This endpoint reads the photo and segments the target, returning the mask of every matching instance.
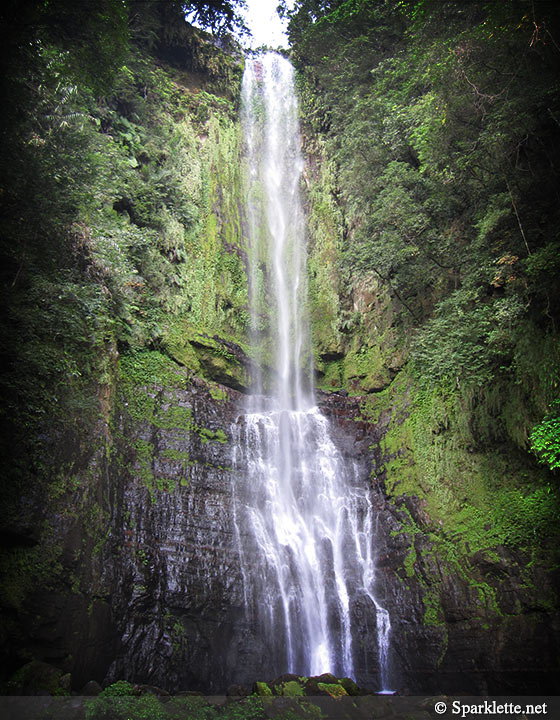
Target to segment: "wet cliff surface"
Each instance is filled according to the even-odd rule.
[[[59,573],[25,593],[4,636],[19,646],[19,663],[31,654],[59,669],[57,677],[78,691],[91,678],[103,684],[122,679],[159,686],[170,691],[191,690],[220,693],[233,684],[250,687],[255,679],[271,680],[279,669],[267,667],[267,642],[252,629],[243,608],[243,590],[232,510],[232,489],[236,479],[232,430],[242,406],[243,393],[176,369],[168,374],[166,383],[121,384],[114,394],[114,417],[91,442],[101,447],[75,473],[84,481],[81,488],[46,508],[58,531],[42,548],[42,554],[56,553]],[[528,555],[500,546],[473,553],[460,570],[441,549],[442,528],[435,526],[418,496],[388,494],[382,465],[383,423],[369,424],[361,415],[361,398],[320,392],[319,404],[331,423],[332,436],[346,462],[357,463],[362,482],[371,489],[376,515],[377,595],[391,616],[390,676],[392,688],[404,693],[552,693],[556,676],[558,615],[553,607],[556,573],[531,566]],[[367,624],[368,608],[357,602],[351,614],[358,650],[355,660],[358,685],[373,688],[378,686],[377,629]],[[31,680],[24,691],[35,692]]]
[[[391,615],[391,675],[398,690],[407,694],[437,692],[484,694],[501,693],[553,693],[558,676],[558,643],[559,617],[555,602],[559,579],[558,571],[531,565],[531,554],[499,545],[461,558],[461,567],[443,548],[441,540],[447,533],[426,511],[426,502],[416,495],[387,491],[384,444],[387,417],[375,426],[363,420],[360,398],[331,393],[320,398],[323,411],[330,418],[338,444],[348,456],[364,460],[364,482],[370,482],[378,509],[377,556],[380,596]]]
[[[174,388],[155,385],[129,388],[115,426],[115,457],[110,470],[116,490],[112,512],[110,545],[112,586],[111,605],[117,639],[114,659],[107,671],[105,682],[123,678],[159,686],[174,691],[189,689],[220,693],[232,685],[251,687],[256,678],[272,679],[286,670],[271,658],[274,638],[266,636],[252,623],[244,605],[244,589],[236,533],[245,531],[235,526],[234,489],[238,473],[242,471],[244,448],[233,446],[234,429],[245,398],[239,392],[178,373]],[[364,596],[352,610],[353,633],[361,650],[356,660],[359,681],[369,687],[378,686],[377,627],[371,625],[371,600]],[[342,431],[349,462],[358,462],[353,441]],[[259,567],[253,564],[252,572],[259,572]]]
[[[150,420],[133,421],[124,406],[119,418],[125,450],[125,472],[116,462],[111,471],[118,489],[111,534],[113,584],[111,610],[119,641],[106,681],[123,677],[176,690],[185,689],[224,692],[231,683],[250,686],[255,678],[271,679],[279,670],[268,666],[267,638],[258,637],[248,621],[243,606],[243,588],[233,522],[232,485],[237,481],[232,456],[243,449],[231,447],[232,427],[240,410],[243,395],[223,387],[217,400],[207,383],[191,380],[182,388],[136,388],[154,401]],[[554,588],[555,575],[527,568],[528,556],[501,546],[472,554],[461,573],[439,551],[437,532],[419,497],[407,495],[388,497],[382,474],[376,478],[374,452],[382,438],[380,428],[359,419],[359,399],[322,393],[319,404],[331,422],[334,439],[347,462],[357,463],[362,482],[371,489],[377,516],[375,545],[378,565],[377,594],[391,616],[390,676],[395,689],[407,693],[443,692],[466,693],[551,692],[555,679],[557,615],[547,601]],[[379,676],[375,627],[368,626],[367,597],[357,603],[352,611],[353,634],[361,640],[356,665],[358,685],[376,688]],[[149,467],[137,450],[147,445],[154,449]],[[410,532],[411,518],[419,532]]]
[[[108,673],[108,679],[128,678],[176,690],[183,689],[220,690],[228,683],[228,667],[235,667],[239,660],[231,640],[242,617],[242,587],[235,545],[231,504],[233,479],[231,429],[235,420],[237,392],[224,388],[218,401],[212,398],[207,383],[187,380],[184,388],[153,386],[136,389],[151,405],[151,416],[142,420],[132,419],[125,406],[118,420],[124,450],[121,463],[113,464],[112,473],[118,492],[112,520],[113,571],[114,585],[112,610],[117,621],[119,649]]]
[[[268,638],[258,636],[246,618],[232,511],[236,448],[232,431],[255,367],[247,357],[246,225],[239,158],[242,150],[237,115],[241,60],[227,54],[218,61],[214,43],[191,39],[197,67],[177,61],[175,50],[163,53],[171,67],[136,56],[121,69],[115,96],[95,109],[76,96],[67,117],[94,114],[96,124],[52,126],[54,116],[34,99],[25,110],[29,123],[7,139],[13,166],[7,229],[6,357],[9,361],[3,420],[6,477],[1,524],[0,644],[5,691],[17,694],[81,692],[89,679],[104,685],[121,678],[169,689],[217,692],[281,674],[284,668],[268,668]],[[343,250],[353,243],[368,206],[352,200],[374,177],[406,189],[412,176],[391,160],[391,174],[370,163],[353,189],[346,160],[363,156],[351,149],[339,168],[316,129],[305,137],[310,307],[318,385],[320,406],[330,420],[336,446],[371,492],[376,511],[377,594],[391,615],[390,678],[398,692],[543,693],[556,691],[559,665],[557,478],[527,453],[529,432],[557,391],[556,336],[518,320],[515,302],[490,316],[504,318],[504,332],[487,337],[507,349],[510,323],[519,336],[511,365],[482,387],[463,377],[484,348],[477,330],[479,302],[466,306],[473,325],[472,362],[461,360],[450,382],[420,385],[408,362],[415,328],[398,293],[373,270],[355,276]],[[357,680],[364,687],[379,687],[376,627],[369,624],[366,598],[353,608]],[[527,288],[524,276],[504,272],[518,261],[519,250],[505,245],[485,262],[490,269],[482,297],[500,303],[509,288]],[[555,267],[544,246],[530,276],[554,315]],[[449,257],[480,223],[460,217],[476,201],[442,214],[449,223]],[[413,307],[431,316],[435,289],[422,273],[413,277]],[[58,108],[68,102],[47,54],[38,66],[54,87],[47,105]],[[396,243],[407,218],[379,216],[373,224],[396,229]],[[448,333],[436,337],[434,367],[449,355]],[[488,206],[487,246],[494,248],[492,205]],[[87,165],[94,174],[77,181],[72,168]],[[517,237],[517,211],[510,208],[508,232]],[[517,192],[530,206],[533,196],[520,183]],[[369,127],[356,147],[372,147]],[[383,202],[383,208],[403,207],[403,189],[396,202]],[[498,186],[492,192],[501,200],[515,197]],[[84,163],[84,146],[100,164]],[[532,167],[549,167],[538,154]],[[464,317],[452,308],[441,317]]]

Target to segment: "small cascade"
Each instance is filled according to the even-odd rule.
[[[390,617],[377,599],[374,550],[375,514],[370,492],[354,467],[346,463],[332,440],[328,422],[315,405],[307,314],[305,232],[299,187],[303,165],[301,154],[293,67],[277,53],[247,59],[243,83],[243,122],[247,152],[248,180],[249,279],[253,340],[263,350],[257,365],[270,367],[272,380],[260,376],[255,379],[255,392],[235,427],[237,480],[234,489],[234,518],[243,579],[245,610],[249,624],[256,628],[270,666],[265,669],[268,676],[287,671],[309,676],[329,672],[339,676],[356,677],[358,618],[376,627],[381,690],[388,689]]]

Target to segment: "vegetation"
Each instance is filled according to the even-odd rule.
[[[545,463],[552,469],[556,469],[560,467],[560,401],[555,401],[551,410],[539,424],[535,426],[530,436],[531,448],[543,463]]]
[[[302,103],[302,120],[313,177],[309,187],[311,316],[320,388],[360,395],[361,420],[375,424],[381,440],[371,475],[384,482],[410,548],[399,574],[405,587],[413,577],[422,587],[424,623],[439,632],[442,663],[449,641],[441,600],[445,593],[438,567],[471,589],[475,614],[505,622],[492,573],[515,558],[529,587],[534,568],[546,574],[558,567],[559,489],[556,476],[560,456],[558,323],[560,108],[560,13],[551,3],[514,0],[504,3],[433,1],[300,0],[288,15]],[[546,611],[558,603],[552,592],[544,589],[537,603]]]
[[[25,648],[18,648],[17,622],[37,623],[37,613],[26,615],[29,592],[59,593],[61,597],[82,593],[81,571],[68,572],[68,565],[101,562],[108,530],[104,492],[94,488],[93,474],[102,476],[111,453],[114,403],[120,375],[120,394],[130,394],[136,416],[149,416],[152,397],[131,392],[131,383],[184,385],[186,374],[176,375],[180,365],[200,374],[212,374],[214,355],[221,361],[226,352],[219,336],[242,343],[246,322],[246,287],[240,235],[237,107],[243,62],[234,42],[224,36],[220,41],[184,22],[183,3],[144,0],[83,2],[29,0],[4,4],[0,13],[3,110],[0,131],[2,178],[0,186],[0,274],[2,353],[0,444],[5,466],[2,500],[2,606],[3,673],[29,659]],[[238,27],[237,2],[187,3],[201,24],[222,34]],[[151,460],[152,446],[135,439],[136,462],[150,492],[173,490],[167,477],[154,476]],[[203,442],[226,442],[225,434],[189,423]],[[80,541],[64,558],[61,537],[71,524]],[[185,482],[190,460],[186,455],[167,459],[185,467]],[[104,601],[82,600],[93,615]],[[203,362],[196,357],[204,346]]]
[[[557,139],[558,135],[558,13],[549,3],[353,2],[299,2],[291,14],[290,33],[299,67],[308,131],[326,138],[326,154],[337,164],[335,188],[346,239],[338,258],[355,287],[357,278],[376,276],[401,306],[400,325],[413,329],[412,351],[416,376],[429,385],[447,380],[477,387],[502,378],[523,384],[528,331],[533,345],[545,344],[543,376],[539,380],[537,394],[530,401],[538,415],[557,392],[557,342],[558,295],[554,288],[558,269]]]
[[[204,34],[183,22],[179,3],[142,2],[142,14],[136,2],[69,3],[59,0],[51,3],[15,3],[7,27],[5,98],[7,109],[2,136],[4,165],[0,230],[3,314],[2,441],[7,454],[19,448],[22,460],[11,465],[15,485],[29,472],[28,451],[38,437],[53,440],[53,432],[67,433],[96,421],[99,413],[99,385],[111,385],[116,357],[151,347],[171,356],[178,364],[196,365],[196,355],[188,341],[198,333],[240,335],[245,327],[246,282],[238,253],[240,239],[237,200],[239,181],[235,174],[238,139],[234,101],[243,71],[239,55],[222,53]],[[234,3],[190,3],[211,26],[225,9],[232,13]],[[180,41],[186,55],[175,59],[174,48]],[[170,62],[149,55],[150,48]],[[222,27],[231,29],[232,14]]]

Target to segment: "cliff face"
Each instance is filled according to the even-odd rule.
[[[239,393],[177,372],[170,383],[131,388],[117,422],[118,450],[111,471],[116,492],[111,531],[112,612],[117,621],[118,649],[108,671],[107,680],[124,678],[176,690],[184,689],[223,690],[229,682],[229,668],[241,666],[240,649],[232,642],[243,623],[243,591],[236,546],[232,507],[233,459],[232,430],[239,403]],[[141,418],[136,409],[145,402]]]
[[[283,669],[269,667],[265,639],[257,636],[245,613],[231,495],[243,450],[231,444],[243,397],[238,391],[191,375],[167,362],[153,372],[153,358],[146,356],[141,372],[137,360],[133,382],[124,378],[115,390],[112,421],[90,439],[101,447],[72,478],[72,487],[59,494],[57,514],[50,499],[48,516],[57,534],[36,546],[44,556],[56,552],[56,573],[44,585],[26,589],[12,623],[19,648],[71,674],[72,687],[78,689],[93,678],[104,684],[122,678],[175,691],[189,689],[220,693],[233,684],[250,686],[256,678],[270,679]],[[371,487],[376,514],[377,594],[391,616],[390,676],[394,687],[409,693],[445,692],[462,693],[552,692],[555,681],[557,614],[554,607],[555,574],[531,562],[526,552],[499,545],[461,555],[460,566],[449,547],[460,547],[447,526],[433,523],[420,496],[386,491],[391,477],[379,465],[384,439],[383,425],[362,419],[363,398],[321,393],[319,403],[331,423],[334,439],[346,462],[357,464],[362,481]],[[353,613],[353,632],[361,649],[355,659],[359,685],[376,688],[379,681],[376,636],[358,602]]]
[[[427,386],[410,365],[410,344],[417,330],[398,296],[376,276],[344,279],[337,270],[344,266],[343,248],[352,242],[352,231],[345,222],[331,163],[318,138],[308,138],[311,155],[307,179],[310,223],[311,310],[316,353],[317,382],[325,390],[325,411],[339,421],[354,440],[354,450],[365,463],[379,502],[378,561],[392,623],[392,669],[397,686],[416,693],[433,691],[483,693],[551,691],[558,674],[558,573],[555,547],[557,499],[548,473],[510,437],[521,431],[523,421],[519,415],[519,387],[502,397],[498,388],[465,390],[459,383]]]
[[[162,509],[177,480],[177,501],[197,505],[204,493],[187,492],[191,469],[201,484],[219,482],[207,472],[213,461],[203,451],[188,458],[190,436],[200,425],[177,408],[176,419],[159,420],[185,434],[184,448],[154,448],[146,425],[154,411],[154,398],[132,388],[152,386],[156,395],[176,387],[173,369],[189,376],[212,384],[216,379],[240,390],[250,385],[251,364],[240,345],[245,339],[247,291],[241,221],[240,135],[236,108],[243,62],[238,51],[223,52],[208,36],[187,26],[180,14],[158,39],[158,58],[134,44],[105,94],[94,102],[90,86],[61,90],[61,77],[69,81],[69,71],[40,56],[11,71],[11,83],[27,71],[46,93],[35,108],[27,96],[14,106],[26,122],[12,129],[5,146],[12,165],[2,226],[4,326],[6,373],[1,377],[6,401],[2,414],[2,446],[7,468],[3,498],[1,567],[3,580],[0,592],[3,680],[18,672],[6,689],[12,692],[59,691],[77,690],[92,677],[102,682],[111,667],[124,675],[119,657],[127,657],[134,676],[151,674],[121,637],[126,635],[125,607],[146,604],[147,587],[159,593],[153,582],[143,584],[120,558],[120,548],[135,547],[146,575],[145,552],[124,530],[130,531],[123,503],[130,503],[137,483],[137,504],[151,508],[157,492]],[[202,414],[200,444],[221,449],[228,437],[210,432],[213,421]],[[138,517],[139,529],[147,525],[146,544],[159,535],[166,517],[150,517]],[[155,637],[168,630],[165,608],[150,633]],[[161,8],[156,4],[133,22],[150,23]],[[64,105],[63,115],[48,115],[43,102]],[[52,663],[46,681],[33,661]],[[35,184],[33,213],[26,206],[30,183]],[[28,218],[18,243],[18,217]],[[143,631],[130,631],[136,650]],[[123,422],[134,441],[123,442]],[[220,398],[227,392],[212,385]],[[201,510],[202,523],[212,524]],[[154,648],[147,640],[145,654]]]
[[[533,253],[546,252],[547,239],[534,229],[535,248],[526,247],[520,228],[521,216],[538,218],[539,228],[555,225],[556,205],[547,191],[558,183],[535,157],[513,158],[522,136],[549,135],[538,108],[530,102],[519,115],[528,86],[549,87],[559,59],[534,53],[519,8],[495,12],[475,3],[465,9],[447,4],[444,24],[440,18],[441,4],[426,4],[410,13],[391,5],[362,4],[321,11],[312,23],[303,8],[296,11],[290,26],[303,106],[309,227],[310,304],[319,388],[353,397],[355,421],[369,441],[371,479],[382,487],[385,507],[400,524],[383,535],[380,562],[391,576],[398,654],[403,686],[417,687],[419,677],[445,688],[461,685],[475,692],[532,683],[548,688],[557,670],[558,557],[555,546],[558,524],[558,491],[554,473],[537,462],[530,450],[532,428],[555,406],[558,385],[557,292],[540,305],[550,265],[534,287],[529,276]],[[499,67],[508,67],[515,47],[524,75],[520,83],[499,101]],[[483,85],[497,90],[486,106],[477,93]],[[492,113],[499,115],[505,144],[499,148]],[[528,206],[522,213],[513,186],[527,182],[520,196]],[[498,220],[495,201],[499,193],[508,202]],[[468,124],[471,142],[468,152],[461,133]],[[513,316],[511,309],[523,295],[523,310]],[[544,172],[526,174],[524,161]],[[401,608],[409,608],[413,634]],[[477,153],[494,158],[491,169]],[[546,21],[558,27],[555,12]],[[538,656],[544,642],[546,661]],[[507,328],[496,325],[507,316]],[[492,43],[499,32],[500,48]],[[547,627],[557,628],[545,639]]]
[[[100,110],[97,157],[104,183],[103,218],[96,195],[79,223],[66,233],[79,283],[37,284],[52,311],[33,362],[21,352],[15,356],[44,389],[40,352],[60,350],[56,393],[23,394],[47,420],[37,429],[18,418],[3,521],[2,646],[7,676],[25,666],[6,689],[15,692],[80,690],[89,679],[105,684],[120,678],[167,688],[222,692],[232,683],[247,684],[285,669],[267,668],[266,639],[257,637],[245,615],[232,509],[232,490],[242,449],[233,445],[235,421],[252,381],[252,349],[249,345],[239,127],[229,93],[237,99],[240,69],[206,44],[194,44],[197,67],[136,67],[122,74],[121,96]],[[550,476],[513,437],[524,395],[466,391],[459,382],[422,387],[408,362],[413,323],[403,318],[403,300],[375,274],[351,278],[344,269],[342,249],[354,237],[339,190],[339,169],[320,136],[306,132],[310,308],[321,410],[330,418],[337,447],[371,489],[378,517],[376,537],[379,595],[391,616],[390,674],[395,688],[404,692],[552,693],[558,670],[557,544],[552,531],[558,510]],[[361,640],[356,681],[367,687],[378,686],[377,629],[368,625],[358,604],[353,618],[355,638]],[[97,317],[96,332],[65,345],[51,327],[78,328]],[[25,285],[24,340],[39,332],[30,319],[34,296]],[[31,660],[52,665],[48,681],[32,672]],[[416,299],[428,312],[434,301],[431,289]],[[115,183],[108,170],[115,161],[126,183]],[[133,118],[132,108],[146,113],[144,124]],[[74,404],[61,392],[66,383]],[[207,85],[210,66],[216,85]],[[223,73],[233,81],[224,89]]]
[[[177,690],[189,688],[222,693],[232,684],[250,686],[255,678],[271,679],[283,670],[269,665],[267,639],[258,636],[245,613],[233,510],[233,485],[243,461],[243,449],[232,445],[236,418],[242,405],[243,395],[226,387],[171,371],[164,384],[127,387],[115,425],[115,450],[109,473],[115,492],[111,505],[111,529],[104,566],[111,580],[110,604],[114,627],[114,654],[104,681],[124,678]],[[528,553],[501,544],[462,554],[460,565],[449,547],[461,548],[448,527],[435,524],[426,510],[426,502],[416,495],[386,491],[391,476],[378,467],[384,440],[383,428],[360,417],[363,397],[348,398],[334,393],[319,396],[323,412],[330,418],[334,438],[346,462],[357,464],[363,483],[371,487],[377,518],[375,538],[371,538],[377,553],[379,598],[391,615],[390,674],[395,687],[407,693],[439,692],[464,693],[552,692],[556,678],[558,616],[553,604],[557,576],[537,564],[531,567]],[[353,633],[361,650],[356,658],[357,683],[373,688],[379,684],[376,628],[367,626],[368,609],[357,604],[353,613]]]
[[[328,393],[321,403],[335,430],[337,441],[349,458],[357,458],[365,470],[364,481],[371,483],[378,513],[378,532],[374,540],[379,571],[380,598],[391,615],[391,673],[395,686],[410,694],[442,691],[451,693],[496,694],[520,691],[524,693],[552,692],[557,677],[557,636],[559,619],[556,601],[559,572],[543,563],[530,563],[537,554],[503,545],[489,545],[476,551],[474,547],[462,547],[460,529],[430,517],[426,501],[420,493],[400,492],[392,483],[391,471],[387,469],[385,452],[387,415],[376,422],[365,421],[362,414],[364,395],[350,398]],[[542,547],[543,554],[554,552],[554,548]],[[414,462],[408,457],[407,464],[411,468]]]

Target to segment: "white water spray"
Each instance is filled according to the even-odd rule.
[[[360,482],[355,467],[347,467],[331,438],[327,421],[315,405],[306,306],[304,223],[299,188],[303,164],[301,155],[293,68],[289,62],[275,53],[247,60],[243,84],[243,122],[247,148],[248,180],[249,281],[254,340],[265,348],[258,365],[269,364],[273,378],[268,396],[263,395],[263,377],[256,378],[256,392],[236,426],[237,442],[244,458],[236,458],[240,477],[235,490],[235,522],[243,575],[246,612],[266,646],[271,668],[310,676],[330,672],[338,676],[355,677],[355,619],[357,603],[371,614],[376,627],[382,690],[388,687],[389,615],[375,597],[374,512],[369,490]]]

